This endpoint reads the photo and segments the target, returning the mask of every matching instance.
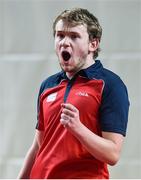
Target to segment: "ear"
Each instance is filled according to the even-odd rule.
[[[90,39],[89,46],[89,50],[90,52],[94,52],[99,46],[99,42],[100,44],[99,39],[95,38],[91,40]]]

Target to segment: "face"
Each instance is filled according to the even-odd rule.
[[[61,20],[56,24],[55,43],[55,50],[58,57],[61,68],[65,71],[68,76],[72,76],[80,70],[88,67],[92,64],[94,63],[93,56],[93,51],[91,42],[89,40],[89,36],[87,31],[87,27],[84,25],[78,25],[74,27],[71,27],[66,24]]]

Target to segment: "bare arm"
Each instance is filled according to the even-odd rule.
[[[35,158],[41,144],[43,135],[43,132],[41,131],[36,130],[35,136],[32,144],[26,155],[23,165],[17,178],[20,179],[28,179],[33,165],[34,163]]]
[[[101,137],[97,135],[92,132],[80,122],[79,116],[79,112],[73,105],[69,104],[63,104],[62,106],[63,108],[61,116],[61,123],[73,134],[94,157],[99,160],[109,164],[112,165],[116,164],[119,158],[121,149],[122,147],[123,140],[123,136],[121,134],[115,133],[106,132],[102,132],[102,137]]]
[[[99,160],[107,163],[110,165],[115,165],[119,159],[120,155],[121,147],[122,147],[123,137],[122,135],[116,133],[102,132],[102,137],[99,136],[90,131],[90,130],[83,125],[82,125],[78,131],[74,132],[74,134],[85,147],[93,156]]]

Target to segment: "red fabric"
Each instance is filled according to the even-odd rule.
[[[109,178],[107,167],[105,163],[99,161],[93,157],[73,135],[69,132],[60,124],[61,104],[63,101],[67,83],[67,80],[63,80],[61,84],[53,88],[48,89],[41,95],[40,100],[39,122],[38,129],[40,130],[44,130],[45,134],[44,136],[43,143],[36,158],[34,165],[31,172],[30,178],[38,179],[42,178],[47,179],[53,179],[57,178],[64,179],[75,178],[88,179],[92,178],[99,179],[105,179]],[[96,134],[101,135],[99,124],[99,109],[101,102],[102,91],[104,85],[102,80],[90,80],[81,77],[77,77],[68,95],[67,102],[72,104],[79,109],[81,122]]]

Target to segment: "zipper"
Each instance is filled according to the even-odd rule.
[[[68,83],[65,91],[64,98],[64,103],[66,103],[68,96],[73,85],[75,81],[76,77],[75,77],[70,80],[68,80]]]

